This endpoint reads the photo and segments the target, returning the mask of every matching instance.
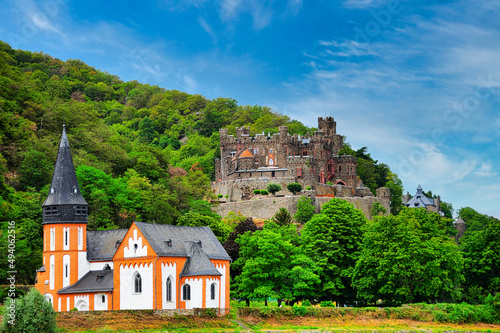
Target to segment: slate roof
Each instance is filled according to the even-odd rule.
[[[190,242],[186,242],[185,245],[186,250],[189,256],[186,261],[180,276],[185,276],[214,275],[218,276],[222,275],[215,267],[203,251],[203,243],[192,241]]]
[[[186,250],[186,242],[201,241],[203,253],[210,259],[231,260],[231,259],[217,238],[209,227],[178,226],[162,224],[156,224],[140,222],[134,222],[138,228],[152,247],[155,252],[160,256],[169,256],[184,257],[189,256],[189,251]],[[167,245],[169,240],[171,240],[171,246]]]
[[[121,242],[129,229],[116,229],[114,230],[107,230],[87,231],[87,259],[90,261],[111,261],[117,249],[116,245],[117,241]]]
[[[58,294],[81,293],[90,292],[106,292],[113,291],[113,270],[98,270],[94,271],[90,271],[81,278],[74,284],[61,289],[58,292]]]
[[[435,205],[433,200],[428,198],[423,194],[423,190],[421,186],[419,184],[418,186],[416,195],[411,198],[406,204],[407,207],[414,208],[424,207],[429,206],[433,206]]]
[[[88,204],[81,194],[80,191],[73,163],[68,140],[66,132],[64,124],[57,157],[55,165],[49,195],[41,206],[66,205],[88,205]]]

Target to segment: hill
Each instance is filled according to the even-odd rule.
[[[82,192],[90,205],[89,230],[128,227],[134,219],[150,222],[175,224],[181,216],[190,210],[207,209],[201,200],[212,197],[210,182],[214,176],[214,160],[220,155],[218,129],[227,128],[230,134],[235,134],[235,127],[250,126],[252,135],[263,132],[277,133],[279,126],[287,126],[291,134],[304,134],[314,129],[264,106],[239,105],[235,99],[222,97],[210,100],[202,96],[140,83],[136,81],[124,82],[115,76],[73,59],[63,61],[46,54],[12,49],[7,43],[0,43],[0,220],[16,222],[18,282],[33,283],[34,269],[41,266],[42,231],[40,206],[47,194],[63,122],[65,123]],[[397,199],[403,185],[385,164],[378,164],[363,148],[354,152],[361,167],[359,174],[363,182],[374,191],[378,186],[389,186]],[[0,241],[6,245],[7,225],[3,224],[0,230]],[[0,263],[0,278],[6,278],[6,262]],[[350,146],[345,145],[345,151],[352,154]]]

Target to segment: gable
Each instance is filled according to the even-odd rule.
[[[153,257],[157,256],[157,254],[144,235],[139,229],[136,224],[134,221],[125,235],[114,256],[112,260],[134,258]]]

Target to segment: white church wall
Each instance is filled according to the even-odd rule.
[[[120,278],[120,309],[153,309],[153,264],[151,263],[148,265],[138,264],[120,266],[119,270]],[[136,272],[137,273],[141,274],[142,290],[139,294],[134,291],[134,280]]]
[[[225,308],[226,298],[225,300],[226,294],[225,292],[226,288],[226,279],[228,278],[226,275],[226,265],[217,264],[216,266],[217,270],[223,275],[220,278],[220,291],[221,289],[220,296],[220,306],[221,308]]]
[[[190,285],[191,295],[191,299],[185,301],[186,305],[186,309],[198,308],[202,308],[203,292],[203,280],[200,278],[194,278],[192,279],[186,279],[184,283],[186,283]],[[181,289],[182,291],[182,286]]]
[[[206,308],[219,308],[219,300],[220,288],[218,279],[214,278],[206,278],[205,281],[205,285],[206,293],[205,297],[206,301]],[[212,294],[211,292],[211,288],[212,284],[215,284],[215,295],[214,299],[211,298]]]
[[[108,296],[104,293],[99,293],[94,295],[94,310],[108,310]],[[103,303],[103,299],[104,297],[104,301]]]
[[[162,309],[175,309],[176,307],[177,286],[176,273],[176,264],[174,263],[170,264],[164,263],[161,265],[162,287]],[[169,275],[172,281],[172,301],[167,302],[166,297],[166,283]]]
[[[75,306],[78,310],[79,311],[89,311],[89,295],[76,295],[74,301]]]
[[[87,259],[87,252],[85,251],[79,251],[78,254],[78,279],[79,279],[85,275],[90,269],[90,264],[88,260]]]

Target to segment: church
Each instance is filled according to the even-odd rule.
[[[80,192],[64,125],[48,197],[42,205],[43,223],[43,266],[37,270],[35,288],[49,300],[56,311],[68,311],[75,308],[81,311],[133,309],[162,309],[229,308],[229,293],[230,287],[229,270],[230,258],[210,228],[180,226],[135,222],[127,229],[87,231],[88,204]]]

